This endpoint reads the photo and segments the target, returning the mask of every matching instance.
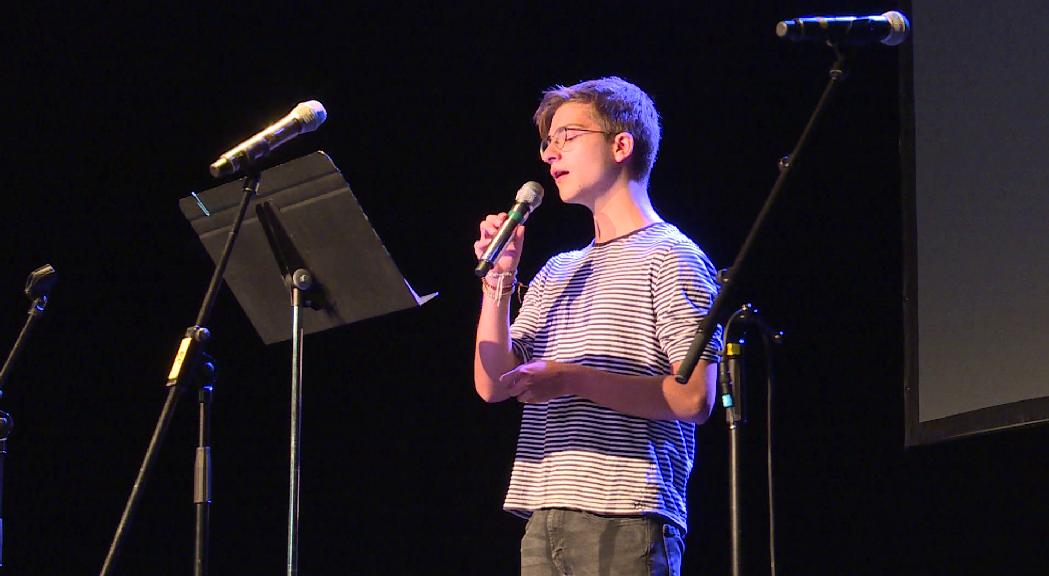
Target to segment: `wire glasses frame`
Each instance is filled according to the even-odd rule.
[[[539,146],[539,151],[542,155],[552,145],[559,151],[564,151],[566,144],[585,133],[599,133],[607,135],[613,135],[614,133],[609,131],[580,128],[574,127],[562,127],[555,131],[553,135],[541,139]],[[576,132],[579,133],[569,137],[569,132]]]

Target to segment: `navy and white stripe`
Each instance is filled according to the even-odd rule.
[[[523,304],[510,330],[514,351],[523,361],[544,360],[578,363],[609,372],[632,375],[669,375],[672,363],[683,359],[701,320],[716,293],[715,270],[706,255],[674,226],[658,223],[611,241],[560,254],[550,259],[531,282]],[[626,415],[574,396],[564,396],[542,404],[525,404],[510,486],[503,508],[523,516],[538,508],[561,507],[579,509],[601,514],[660,514],[686,529],[686,481],[694,463],[694,423],[650,420]],[[715,362],[720,345],[720,329],[701,357]]]

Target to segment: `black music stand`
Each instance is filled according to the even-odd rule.
[[[245,219],[224,278],[265,344],[292,339],[292,378],[288,548],[288,576],[294,576],[298,570],[299,467],[301,420],[302,337],[309,334],[424,304],[437,294],[419,297],[403,277],[374,230],[343,177],[327,155],[319,151],[262,172],[259,190]],[[218,262],[242,197],[242,183],[232,182],[179,200],[180,208],[214,261]],[[196,482],[195,501],[198,507],[210,505],[210,478],[205,476]],[[200,452],[208,449],[203,426]]]

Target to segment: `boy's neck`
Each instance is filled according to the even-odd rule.
[[[602,243],[615,239],[662,220],[652,207],[648,196],[646,183],[631,180],[612,188],[596,200],[592,208],[595,230],[595,243]]]

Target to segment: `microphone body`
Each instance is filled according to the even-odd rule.
[[[267,155],[274,149],[301,134],[315,131],[326,120],[326,109],[316,100],[298,104],[288,115],[220,156],[210,167],[210,172],[213,177],[218,178],[235,174],[245,166]]]
[[[792,41],[814,41],[819,42],[830,41],[845,45],[864,45],[879,42],[891,46],[895,46],[903,42],[909,34],[911,24],[901,12],[891,11],[880,15],[854,17],[850,16],[807,17],[781,21],[776,26],[776,36]]]
[[[527,219],[531,213],[541,204],[544,192],[543,187],[537,182],[531,181],[524,184],[518,191],[515,199],[515,203],[508,213],[508,217],[496,234],[478,261],[474,272],[477,277],[483,277],[489,272],[505,246],[514,233],[515,229]]]

